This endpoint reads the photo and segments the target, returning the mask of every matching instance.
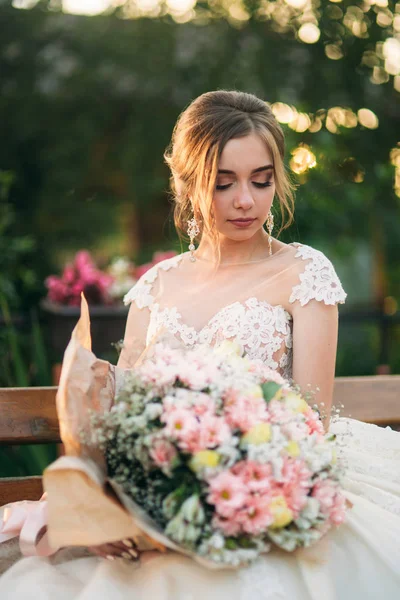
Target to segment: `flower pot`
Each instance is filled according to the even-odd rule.
[[[96,356],[107,359],[115,363],[118,357],[117,350],[111,345],[123,339],[129,307],[120,304],[115,306],[93,305],[89,307],[91,323],[92,349]],[[69,341],[73,330],[80,316],[80,308],[76,306],[68,306],[57,304],[44,298],[40,304],[41,308],[45,315],[47,326],[47,338],[51,353],[50,358],[53,363],[61,362],[64,352]]]

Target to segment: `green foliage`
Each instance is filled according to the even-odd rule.
[[[11,171],[0,171],[0,292],[3,297],[14,306],[18,305],[19,295],[28,292],[36,281],[33,269],[28,266],[26,261],[35,249],[35,244],[33,236],[21,233],[16,209],[9,199],[10,191],[15,181],[15,174]]]
[[[278,391],[282,386],[274,382],[270,381],[270,382],[262,384],[261,387],[263,392],[263,396],[266,402],[269,403],[275,396]]]

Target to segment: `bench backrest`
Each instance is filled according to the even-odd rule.
[[[0,445],[13,445],[39,443],[59,443],[60,439],[55,400],[57,387],[38,387],[36,388],[0,388]],[[384,426],[387,425],[400,426],[400,376],[342,377],[335,379],[333,404],[338,407],[343,403],[345,408],[341,410],[341,416],[350,416],[356,419]],[[0,506],[8,502],[24,499],[38,499],[42,493],[41,477],[0,478]]]

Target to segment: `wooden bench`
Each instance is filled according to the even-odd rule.
[[[57,387],[35,388],[0,388],[0,445],[59,443],[60,437],[55,402]],[[400,426],[400,376],[379,376],[336,378],[335,383],[333,404],[337,406],[344,404],[345,408],[341,412],[341,416],[350,416],[356,419],[384,426],[389,425],[396,427]],[[42,484],[41,477],[0,478],[0,506],[9,502],[23,499],[30,500],[39,499],[42,493]]]

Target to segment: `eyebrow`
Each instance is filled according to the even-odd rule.
[[[273,166],[274,165],[270,164],[260,167],[259,167],[251,171],[251,174],[262,172],[268,170],[273,170]],[[218,174],[235,174],[235,172],[231,170],[222,169],[218,169]]]

